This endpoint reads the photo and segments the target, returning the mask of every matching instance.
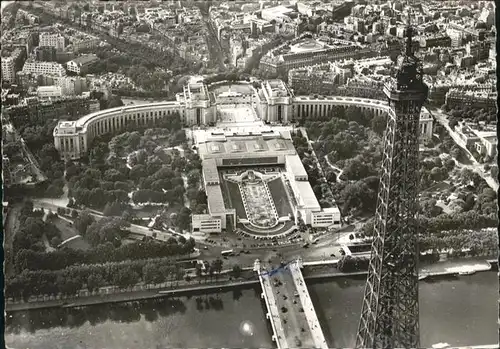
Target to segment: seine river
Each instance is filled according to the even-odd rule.
[[[77,309],[55,309],[21,312],[7,314],[5,336],[6,344],[12,348],[48,348],[204,348],[208,347],[245,348],[274,347],[257,287],[239,290],[231,290],[223,293],[144,302],[94,306]],[[498,279],[496,272],[483,272],[476,275],[420,282],[420,307],[421,345],[428,348],[437,343],[447,343],[454,346],[493,344],[498,341],[497,315]],[[353,347],[360,310],[365,276],[353,278],[337,278],[322,282],[309,283],[309,289],[326,337],[330,347]]]

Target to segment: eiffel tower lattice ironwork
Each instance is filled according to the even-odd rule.
[[[423,81],[422,66],[419,60],[414,56],[412,48],[412,27],[408,25],[405,35],[405,51],[398,57],[395,76],[384,86],[384,92],[388,99],[390,106],[383,150],[383,159],[374,226],[374,238],[372,246],[367,282],[365,288],[360,321],[356,341],[356,348],[419,348],[418,273],[418,228],[417,224],[419,172],[418,160],[420,127],[419,122],[421,107],[427,98],[428,88]]]

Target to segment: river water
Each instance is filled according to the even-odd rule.
[[[60,348],[203,348],[209,347],[222,348],[265,348],[273,347],[270,330],[260,298],[259,287],[237,290],[232,290],[221,293],[152,301],[93,306],[76,309],[48,309],[7,314],[5,336],[6,345],[17,349]],[[456,346],[491,344],[498,342],[497,318],[498,278],[496,272],[483,272],[476,275],[420,282],[420,311],[421,345],[426,348],[441,342]],[[331,279],[327,281],[308,283],[311,296],[330,347],[353,347],[360,312],[365,276]]]

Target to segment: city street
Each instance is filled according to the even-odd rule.
[[[206,32],[204,36],[209,49],[210,57],[210,61],[213,62],[214,66],[217,66],[221,69],[225,69],[224,59],[225,59],[223,51],[220,43],[217,37],[217,34],[212,24],[208,11],[209,11],[209,6],[206,10],[203,5],[200,9],[202,15],[202,19],[206,28]]]
[[[302,257],[304,261],[319,261],[340,258],[340,246],[339,241],[353,232],[355,228],[352,224],[340,233],[329,233],[322,236],[317,244],[311,244],[305,249],[302,244],[283,246],[272,246],[261,248],[246,248],[243,250],[250,250],[249,254],[242,253],[238,256],[231,256],[223,259],[224,264],[229,265],[239,264],[242,267],[249,267],[253,266],[253,262],[258,258],[266,263],[270,259],[277,264],[280,260],[289,261],[297,258]],[[204,250],[204,245],[200,243],[198,247],[202,255],[199,258],[209,260],[221,257],[221,251],[229,249],[227,247],[219,246],[207,246],[209,250]],[[241,251],[241,248],[232,248],[236,252]]]

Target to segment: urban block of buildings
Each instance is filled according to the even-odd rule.
[[[459,136],[465,147],[475,149],[479,155],[493,158],[497,153],[497,143],[498,145],[496,125],[485,125],[484,122],[476,124],[465,122],[460,122],[455,128],[455,130]]]
[[[302,36],[282,45],[266,54],[260,61],[259,70],[273,74],[281,73],[286,74],[290,69],[313,65],[329,61],[366,58],[379,55],[369,47],[364,47],[353,42],[329,38],[316,38],[309,34],[303,34]]]

